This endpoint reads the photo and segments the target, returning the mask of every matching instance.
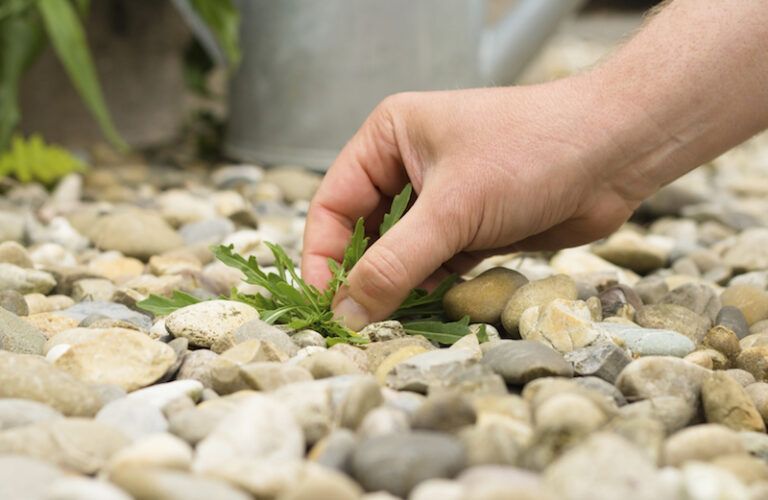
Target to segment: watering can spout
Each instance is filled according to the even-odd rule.
[[[498,22],[483,33],[480,49],[480,72],[487,83],[493,85],[508,85],[513,83],[541,46],[557,27],[561,19],[581,6],[586,0],[518,0],[517,4]]]

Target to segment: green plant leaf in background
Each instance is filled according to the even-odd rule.
[[[239,13],[231,0],[191,0],[191,4],[198,14],[205,22],[208,27],[213,33],[219,45],[227,58],[230,70],[234,69],[239,65],[241,58],[241,53],[239,45],[239,30],[240,18]]]
[[[29,7],[33,4],[30,0],[8,0],[0,5],[0,152],[5,151],[8,146],[13,132],[20,118],[18,99],[19,83],[24,72],[35,58],[44,45],[44,34],[36,12]]]
[[[38,181],[50,185],[62,177],[72,172],[79,172],[85,170],[85,165],[65,149],[56,146],[46,145],[39,135],[33,135],[26,141],[19,136],[14,136],[9,149],[0,158],[0,178],[11,175],[22,182]]]
[[[75,87],[83,100],[97,121],[105,136],[113,146],[120,150],[127,150],[127,145],[120,136],[115,127],[108,111],[91,57],[84,31],[75,9],[70,2],[63,0],[38,0],[37,6],[42,17],[45,28],[53,47]],[[82,0],[79,7],[83,7]]]

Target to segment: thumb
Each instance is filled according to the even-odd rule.
[[[457,238],[437,214],[441,213],[437,204],[429,204],[422,194],[404,217],[368,249],[349,274],[346,287],[339,292],[334,302],[334,313],[349,329],[358,330],[371,322],[384,319],[398,307],[412,289],[420,284],[458,251]]]

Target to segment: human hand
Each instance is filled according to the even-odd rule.
[[[302,267],[305,280],[323,288],[330,276],[326,263],[328,257],[340,260],[357,217],[365,217],[369,227],[376,228],[394,195],[410,180],[419,196],[404,217],[369,249],[349,274],[348,285],[334,301],[335,311],[355,330],[374,320],[382,319],[398,307],[411,288],[418,286],[442,268],[451,272],[465,272],[487,254],[518,250],[551,249],[582,244],[607,235],[625,221],[646,193],[622,187],[622,173],[614,168],[616,153],[584,92],[587,76],[537,86],[403,94],[386,99],[373,113],[336,159],[312,202],[307,221]]]

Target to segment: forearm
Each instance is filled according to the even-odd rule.
[[[599,89],[591,96],[601,111],[605,133],[614,137],[608,143],[618,168],[624,169],[628,187],[645,196],[690,170],[749,138],[768,126],[768,2],[764,0],[675,0],[646,23],[642,30],[606,62],[583,77],[594,81],[591,88]]]

